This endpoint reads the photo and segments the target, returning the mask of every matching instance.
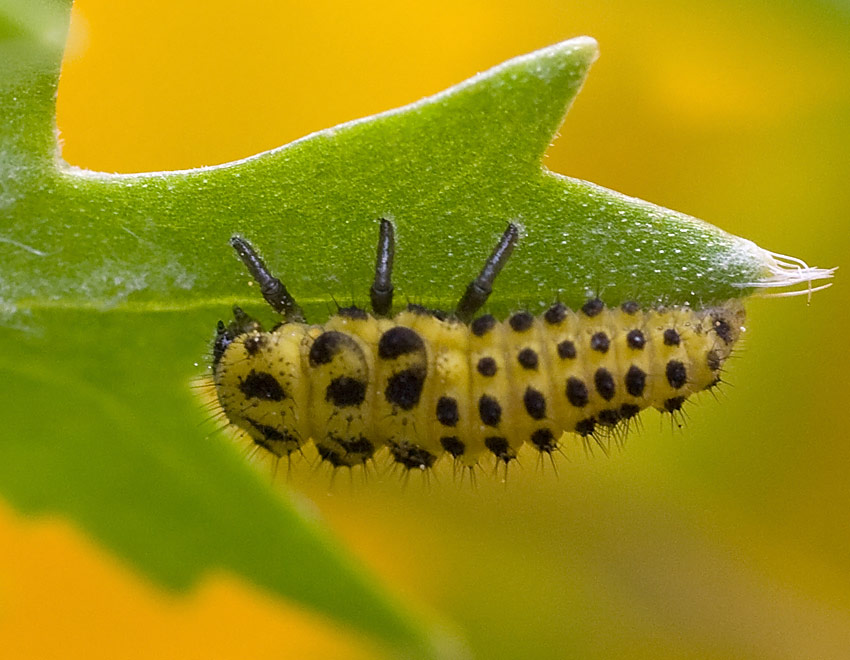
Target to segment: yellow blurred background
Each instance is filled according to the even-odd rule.
[[[564,0],[448,2],[310,2],[196,0],[131,2],[76,0],[58,107],[64,158],[74,165],[104,171],[131,172],[216,164],[275,147],[321,128],[414,101],[515,55],[582,33],[599,39],[602,55],[546,160],[546,167],[701,217],[772,250],[805,258],[819,266],[845,265],[850,240],[850,5],[839,2],[583,2]],[[845,345],[850,289],[839,271],[836,286],[812,299],[756,300],[749,305],[748,340],[718,401],[704,395],[681,431],[652,412],[622,452],[588,457],[577,447],[568,448],[557,478],[528,455],[507,480],[480,478],[477,490],[454,484],[449,471],[429,486],[389,479],[351,486],[300,466],[293,483],[379,578],[423,612],[435,613],[461,630],[477,658],[849,658],[850,650],[850,432],[842,415],[848,409],[850,359]],[[0,637],[5,657],[373,658],[370,643],[226,576],[213,576],[191,595],[172,594],[148,583],[64,521],[28,521],[4,505],[0,508]]]

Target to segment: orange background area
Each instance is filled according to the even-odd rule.
[[[649,2],[534,0],[527,2],[309,2],[199,0],[128,2],[77,0],[57,107],[65,160],[82,168],[128,172],[212,165],[269,149],[328,126],[414,101],[513,56],[579,34],[597,37],[603,53],[545,162],[547,167],[704,218],[766,247],[833,267],[847,261],[850,208],[850,15],[827,3]],[[750,337],[723,401],[702,399],[682,433],[648,415],[643,432],[610,459],[570,452],[558,479],[540,475],[532,458],[507,486],[485,480],[475,492],[455,487],[447,474],[429,488],[391,483],[328,487],[305,466],[296,481],[339,536],[394,592],[458,625],[482,657],[838,658],[850,648],[850,592],[847,475],[850,453],[843,413],[848,401],[846,332],[850,295],[841,270],[839,284],[806,307],[800,300],[756,301],[750,306]],[[0,508],[0,654],[5,657],[366,658],[379,653],[368,642],[226,576],[212,576],[191,594],[172,594],[148,582],[64,521],[30,520],[4,506]]]
[[[379,651],[364,640],[328,624],[319,617],[263,595],[227,576],[211,576],[190,595],[169,594],[143,580],[67,522],[46,520],[31,522],[4,507],[0,508],[0,642],[3,658],[181,658],[185,659],[287,657],[310,659],[339,658],[363,659],[378,657]]]

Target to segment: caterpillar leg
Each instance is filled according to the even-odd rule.
[[[301,322],[305,320],[302,310],[280,280],[271,274],[262,260],[247,240],[237,236],[233,236],[230,241],[240,259],[256,282],[260,285],[260,290],[264,298],[275,311],[281,314],[286,322]]]
[[[499,242],[496,246],[477,277],[468,286],[463,296],[456,306],[455,317],[467,324],[486,301],[492,292],[492,286],[495,279],[509,259],[518,239],[518,229],[515,224],[509,223]]]
[[[392,307],[393,287],[391,280],[395,248],[394,227],[387,219],[380,219],[380,225],[374,281],[370,289],[371,304],[375,315],[381,317],[387,317]]]

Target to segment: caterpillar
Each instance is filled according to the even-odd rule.
[[[236,305],[231,323],[218,322],[213,348],[213,379],[218,401],[229,422],[248,434],[255,444],[276,457],[287,457],[312,439],[321,458],[335,467],[363,465],[385,446],[395,462],[408,469],[430,469],[441,456],[448,455],[465,467],[473,467],[487,454],[508,464],[526,442],[544,455],[556,451],[564,431],[586,438],[623,427],[649,406],[675,414],[691,394],[714,387],[743,329],[744,309],[738,300],[699,310],[684,306],[645,310],[630,301],[612,309],[595,296],[575,311],[558,302],[538,317],[523,310],[500,322],[490,315],[475,316],[491,293],[493,284],[520,237],[517,225],[510,223],[481,270],[451,313],[413,305],[391,317],[393,288],[391,276],[395,250],[393,223],[381,218],[374,281],[370,289],[372,314],[354,306],[342,308],[323,325],[308,325],[303,312],[281,281],[272,275],[249,242],[235,235],[230,242],[270,305],[283,319],[269,332]]]

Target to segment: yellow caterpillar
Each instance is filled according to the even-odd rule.
[[[281,282],[272,276],[248,242],[236,236],[230,241],[272,307],[283,315],[283,322],[268,332],[236,306],[231,324],[219,322],[214,347],[213,375],[218,399],[229,421],[247,433],[257,445],[278,457],[287,456],[312,439],[321,457],[334,466],[356,466],[368,461],[385,446],[396,462],[407,468],[428,469],[446,452],[464,466],[474,466],[483,455],[491,454],[507,464],[526,441],[543,454],[554,452],[564,431],[587,436],[625,424],[648,406],[675,413],[690,394],[713,387],[742,330],[745,310],[738,300],[698,311],[685,307],[642,310],[633,302],[611,309],[595,298],[574,312],[558,302],[539,317],[520,311],[501,323],[488,314],[472,319],[491,293],[492,284],[519,239],[517,226],[510,224],[477,278],[470,284],[453,314],[412,306],[391,318],[394,235],[392,223],[381,219],[375,280],[371,288],[372,315],[355,307],[343,308],[323,325],[306,324],[302,312]]]

